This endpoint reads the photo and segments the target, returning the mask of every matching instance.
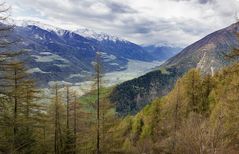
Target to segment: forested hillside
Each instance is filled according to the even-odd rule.
[[[162,96],[167,94],[172,88],[177,78],[181,76],[183,73],[178,70],[173,68],[165,69],[166,70],[155,71],[148,73],[140,77],[123,83],[115,87],[112,92],[110,96],[110,99],[112,103],[116,105],[116,111],[120,114],[118,115],[124,116],[130,114],[135,114],[151,101],[159,96]]]
[[[149,46],[150,51],[146,52],[143,48],[133,43],[111,36],[86,31],[83,36],[78,35],[84,32],[79,30],[72,32],[59,29],[55,31],[32,25],[21,27],[12,26],[9,16],[9,7],[4,3],[0,3],[0,154],[162,154],[239,154],[239,43],[238,36],[239,22],[209,35],[189,46],[181,52],[153,71],[135,79],[110,87],[104,87],[103,85],[112,85],[111,81],[107,81],[111,76],[118,79],[115,80],[124,81],[118,78],[127,78],[127,72],[142,69],[140,65],[151,64],[152,60],[159,59],[156,55],[159,50]],[[88,9],[105,9],[104,13],[97,12],[97,19],[101,17],[105,19],[109,16],[108,12],[129,13],[137,14],[138,12],[130,8],[122,9],[127,6],[114,3],[103,4],[103,2],[93,6],[87,1]],[[135,37],[144,32],[151,33],[150,27],[140,27],[136,30],[132,25]],[[110,26],[105,28],[112,27],[113,22],[117,22],[121,27],[124,22],[111,21],[118,16],[110,16]],[[89,83],[85,84],[81,82],[85,71],[91,72],[86,77]],[[140,25],[146,25],[155,23],[147,20],[146,24],[139,22],[142,18],[135,18],[135,22]],[[133,66],[125,72],[117,72],[126,69],[126,63],[134,61]],[[116,71],[118,75],[111,74],[104,79],[104,73]],[[170,48],[171,53],[166,53],[166,58],[176,51],[176,48]],[[64,1],[61,5],[67,4],[74,1]],[[87,17],[92,13],[83,10]],[[200,1],[200,5],[204,5],[209,2]],[[68,11],[78,15],[67,6]],[[65,82],[65,77],[70,77],[69,82]],[[16,28],[21,38],[20,40],[16,34]],[[47,87],[49,81],[55,82]],[[181,4],[190,3],[184,0]],[[166,23],[158,25],[165,27]],[[80,55],[77,51],[84,51]],[[58,84],[58,80],[65,84]],[[65,67],[61,64],[70,64]]]
[[[46,98],[39,97],[39,93],[34,86],[33,82],[24,77],[19,80],[20,75],[24,75],[23,71],[24,67],[18,63],[8,65],[9,70],[18,68],[17,74],[13,80],[9,79],[4,79],[6,82],[5,86],[9,86],[8,91],[1,91],[1,111],[0,152],[5,153],[13,152],[20,153],[93,153],[97,150],[96,145],[97,128],[99,128],[99,139],[100,151],[103,153],[192,153],[237,153],[238,149],[239,110],[238,106],[239,98],[239,77],[239,64],[234,65],[216,73],[214,76],[209,75],[205,76],[201,74],[199,69],[192,69],[180,79],[179,79],[171,92],[166,96],[155,100],[134,116],[127,116],[121,120],[115,113],[114,107],[108,100],[111,89],[100,88],[100,93],[99,124],[97,121],[97,102],[98,98],[97,89],[80,98],[67,85],[64,89],[56,84],[52,89],[52,95],[49,99],[51,104],[40,103],[39,100],[45,100]],[[12,85],[6,83],[18,83]]]
[[[153,99],[163,96],[168,93],[176,82],[175,82],[180,76],[188,71],[193,68],[197,68],[201,69],[202,74],[214,74],[216,71],[221,69],[232,64],[234,62],[239,60],[235,59],[229,61],[225,59],[226,55],[231,53],[234,48],[238,48],[238,35],[239,21],[227,27],[212,33],[185,48],[179,53],[168,60],[159,67],[155,69],[156,70],[133,80],[128,81],[122,84],[115,88],[114,93],[112,93],[112,101],[115,102],[117,108],[119,113],[125,114],[130,113],[134,113],[140,110],[143,106],[147,104]],[[127,105],[123,109],[119,103]],[[129,93],[130,91],[130,97],[126,96],[127,99],[125,99],[125,95]],[[162,82],[167,85],[161,85]],[[126,94],[122,92],[122,91],[126,91]],[[148,79],[143,81],[144,78]],[[165,76],[169,76],[166,79]]]
[[[122,150],[126,153],[211,153],[237,153],[239,150],[239,114],[239,85],[239,64],[235,64],[235,65],[218,72],[213,76],[202,76],[199,69],[192,69],[180,79],[179,79],[171,92],[165,97],[159,98],[148,105],[141,111],[134,116],[128,116],[122,120],[119,124],[112,129],[116,131],[115,138],[121,146]]]

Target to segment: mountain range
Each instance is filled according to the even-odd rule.
[[[167,60],[170,58],[174,56],[182,50],[183,49],[179,47],[167,46],[161,46],[153,45],[150,45],[142,47],[147,51],[155,58],[162,61]]]
[[[44,87],[48,86],[51,81],[61,81],[73,83],[77,83],[91,79],[94,73],[94,63],[96,55],[96,51],[100,53],[102,61],[104,73],[119,72],[127,69],[129,61],[145,62],[162,61],[166,58],[156,57],[154,52],[153,54],[139,45],[123,39],[103,33],[97,33],[92,30],[86,29],[67,30],[59,28],[39,22],[29,21],[18,21],[14,30],[14,37],[18,37],[20,40],[16,47],[27,51],[28,55],[27,61],[28,71],[35,78],[39,81],[39,86]]]
[[[230,61],[225,58],[225,55],[229,54],[234,49],[239,47],[238,38],[239,23],[235,23],[230,26],[212,33],[208,35],[200,40],[185,48],[179,53],[173,57],[168,60],[154,71],[132,80],[123,83],[116,87],[113,91],[111,95],[111,102],[116,103],[116,110],[120,115],[135,114],[140,110],[147,104],[156,98],[166,95],[173,87],[177,79],[185,73],[192,68],[196,68],[200,69],[203,75],[208,74],[214,75],[215,72],[220,69],[233,63],[235,61]]]

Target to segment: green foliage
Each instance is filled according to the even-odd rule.
[[[166,70],[158,70],[145,74],[146,75],[140,77],[123,83],[115,87],[112,92],[110,96],[110,101],[114,103],[116,106],[116,112],[120,114],[118,115],[124,116],[129,114],[133,115],[135,114],[145,107],[152,99],[151,95],[156,96],[154,95],[160,96],[165,95],[173,86],[176,81],[177,78],[183,74],[178,70],[173,68],[164,69]]]
[[[201,70],[192,69],[180,79],[177,82],[173,90],[168,95],[154,101],[142,109],[139,113],[134,116],[128,117],[120,122],[115,129],[125,130],[124,133],[118,134],[123,139],[121,144],[124,149],[141,149],[142,147],[141,143],[145,143],[145,139],[154,142],[150,143],[153,147],[147,152],[156,153],[192,153],[199,151],[203,148],[210,153],[214,151],[221,151],[225,153],[238,151],[239,121],[239,104],[238,106],[239,98],[239,68],[239,64],[234,64],[236,65],[224,69],[213,76],[208,75],[202,76],[199,72]],[[130,123],[132,124],[130,128]]]
[[[80,104],[84,105],[84,110],[89,112],[93,112],[94,111],[94,107],[93,106],[95,102],[97,99],[97,92],[98,91],[94,90],[86,94],[81,97],[80,98],[79,100]],[[107,88],[103,87],[101,88],[100,89],[100,99],[107,98],[108,98],[111,92],[112,92],[112,88]]]
[[[152,127],[149,125],[145,125],[142,129],[141,138],[145,138],[149,136],[151,136],[152,132]]]
[[[130,152],[131,151],[133,146],[131,141],[127,138],[124,142],[123,145],[123,150],[126,152]]]

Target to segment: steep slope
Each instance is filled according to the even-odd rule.
[[[111,131],[115,131],[115,136],[114,140],[124,153],[200,153],[200,149],[204,149],[205,153],[214,153],[215,149],[223,153],[237,153],[238,147],[239,131],[238,133],[239,118],[238,114],[239,110],[238,104],[239,98],[238,88],[239,80],[238,71],[239,73],[239,63],[217,72],[216,71],[214,76],[208,76],[202,77],[198,70],[192,69],[181,78],[177,82],[174,88],[165,96],[152,102],[146,106],[134,116],[127,116],[117,125]],[[190,81],[194,80],[194,84],[190,84]],[[216,140],[217,144],[214,144]]]
[[[118,105],[116,110],[121,114],[125,115],[129,113],[134,113],[139,110],[145,105],[151,101],[148,100],[165,95],[173,86],[178,77],[185,73],[191,68],[200,68],[203,74],[209,73],[210,74],[214,74],[215,71],[220,69],[232,63],[225,59],[225,55],[231,52],[233,48],[238,48],[239,46],[237,35],[239,23],[234,24],[221,30],[215,32],[205,37],[182,50],[179,54],[171,58],[158,68],[156,72],[159,73],[152,72],[145,75],[136,79],[126,82],[116,87],[113,92],[111,96],[111,101]],[[125,99],[123,92],[128,93],[130,90],[131,96]],[[164,78],[165,74],[172,74],[171,78]],[[142,78],[148,78],[147,82],[140,82]],[[162,81],[166,83],[165,85],[159,85]],[[140,91],[137,89],[145,89]],[[169,82],[169,80],[173,81],[175,82]],[[153,80],[150,79],[154,76]],[[140,99],[136,99],[140,96]],[[124,107],[122,110],[122,106]],[[154,75],[157,74],[157,76]]]
[[[149,73],[145,75],[135,79],[125,82],[114,88],[110,97],[112,103],[113,102],[116,106],[116,111],[120,114],[118,115],[124,116],[128,114],[135,114],[150,102],[159,96],[161,96],[166,95],[168,91],[172,88],[177,78],[183,73],[179,73],[175,68],[171,68],[166,71],[168,72],[154,71]]]
[[[208,73],[219,69],[229,64],[230,63],[226,61],[224,56],[230,52],[234,48],[238,48],[239,44],[238,42],[238,38],[236,34],[238,32],[239,24],[239,23],[236,23],[224,29],[215,32],[211,34],[191,45],[186,48],[181,52],[177,55],[167,61],[163,66],[166,67],[176,67],[184,70],[188,70],[189,68],[196,67],[201,68],[204,73]]]
[[[84,32],[64,30],[53,26],[43,24],[38,22],[24,21],[25,22],[18,23],[13,34],[21,40],[17,48],[25,49],[28,53],[29,57],[27,62],[29,67],[29,71],[40,82],[39,85],[43,86],[47,86],[50,81],[62,81],[75,83],[91,79],[94,69],[93,64],[96,56],[96,52],[99,51],[101,55],[104,73],[125,70],[127,67],[129,60],[135,60],[147,62],[154,60],[152,56],[141,47],[135,44],[117,37],[104,34],[100,34],[94,33],[94,35],[86,35]]]

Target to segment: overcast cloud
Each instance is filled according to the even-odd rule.
[[[92,29],[98,32],[105,32],[109,34],[118,36],[139,44],[159,44],[157,45],[168,44],[184,47],[190,44],[204,36],[214,31],[229,25],[236,21],[236,12],[239,11],[239,0],[9,0],[7,1],[12,7],[12,14],[13,18],[22,19],[39,20],[50,24],[69,29],[79,27],[84,27]]]

